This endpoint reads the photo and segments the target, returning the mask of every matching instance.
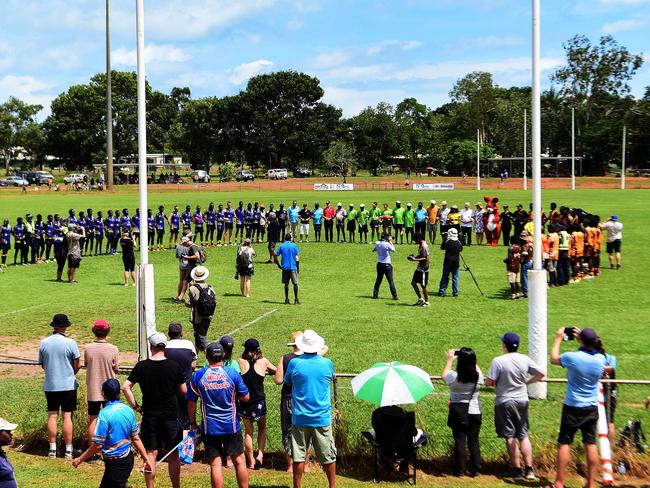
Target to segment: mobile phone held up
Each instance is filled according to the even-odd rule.
[[[575,339],[575,328],[573,327],[565,327],[564,332],[564,340],[566,341],[570,341]]]

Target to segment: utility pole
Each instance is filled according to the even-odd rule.
[[[109,12],[110,6],[110,0],[106,0],[106,108],[107,156],[106,186],[107,190],[113,190],[113,134],[112,111],[112,97],[111,62],[111,55],[110,51],[111,47],[110,34],[110,16]]]
[[[626,186],[626,126],[623,126],[623,130],[622,151],[622,157],[621,162],[622,160],[621,171],[621,189],[624,190]]]
[[[524,117],[523,132],[524,130],[523,149],[524,156],[523,163],[523,189],[528,191],[527,172],[527,111],[528,110],[524,109]]]
[[[572,106],[571,113],[571,131],[572,135],[571,152],[571,189],[574,190],[576,189],[575,166],[575,110]]]

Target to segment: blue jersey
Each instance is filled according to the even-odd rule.
[[[195,402],[201,399],[201,407],[202,417],[201,430],[204,434],[213,435],[226,435],[239,432],[241,428],[236,406],[236,398],[248,395],[248,390],[240,374],[233,368],[226,366],[209,366],[195,372],[192,376],[187,394],[187,400]]]
[[[139,214],[137,214],[133,217],[132,221],[133,223],[133,227],[135,232],[139,232],[141,221]]]
[[[37,221],[34,225],[34,236],[39,239],[43,236],[43,225],[41,221],[40,225]]]
[[[164,214],[160,212],[159,211],[156,215],[155,221],[156,227],[159,230],[164,230],[165,228],[165,223],[166,219]]]
[[[299,250],[298,246],[294,243],[290,241],[286,241],[278,247],[275,253],[276,255],[281,257],[281,266],[283,270],[297,270],[297,264],[295,259],[299,254]]]
[[[117,459],[127,456],[131,450],[131,437],[139,433],[139,429],[134,412],[126,405],[116,400],[108,402],[102,410],[98,414],[96,427],[92,439],[94,443],[101,445],[104,458],[113,459]]]
[[[147,219],[147,223],[149,231],[150,230],[154,230],[155,226],[155,222],[153,217],[149,216]]]
[[[178,230],[180,226],[180,216],[177,212],[173,212],[170,217],[170,223],[171,229]]]
[[[208,210],[205,215],[208,225],[215,226],[217,217],[216,218],[216,214],[214,210]]]
[[[85,229],[87,224],[85,218],[81,218],[78,222],[78,226]]]
[[[99,218],[95,218],[94,225],[94,229],[96,234],[99,235],[103,235],[104,225],[102,219],[98,217]]]
[[[86,228],[91,231],[94,230],[94,219],[92,216],[88,216],[87,218],[86,216]]]
[[[217,212],[216,217],[217,215],[217,227],[219,230],[223,230],[224,228],[224,224],[225,216],[224,212]]]
[[[49,222],[45,222],[43,227],[45,235],[49,238],[53,238],[55,232],[53,223],[48,221]]]
[[[259,210],[254,209],[253,212],[253,218],[254,224],[259,224],[260,218],[260,214]]]
[[[106,218],[106,225],[109,231],[109,232],[114,233],[116,232],[119,226],[119,220],[111,216]]]
[[[230,223],[233,223],[234,221],[235,212],[231,209],[226,208],[224,212],[224,216],[226,220]]]
[[[2,226],[0,237],[1,237],[4,244],[8,244],[10,243],[11,231],[11,227],[9,226]]]
[[[127,231],[130,231],[132,226],[131,218],[128,216],[122,216],[121,219],[121,227]]]
[[[201,213],[199,212],[195,212],[194,215],[194,221],[196,226],[202,226],[203,224],[203,217]]]
[[[77,219],[73,216],[69,216],[68,220],[68,224],[77,224]]]
[[[63,234],[61,230],[61,225],[60,221],[54,221],[52,225],[54,225],[53,226],[54,235],[57,236],[61,237],[64,235]]]
[[[238,208],[235,210],[235,214],[237,221],[237,222],[239,225],[243,225],[245,220],[244,209],[242,208]]]
[[[20,241],[24,240],[25,236],[25,229],[23,225],[16,224],[14,227],[14,233],[15,239],[16,241]]]
[[[246,210],[245,213],[245,224],[250,226],[251,225],[253,224],[254,220],[254,213],[252,209],[250,210]]]
[[[182,213],[182,220],[184,224],[184,225],[189,226],[191,223],[191,218],[192,220],[191,213],[186,211]]]
[[[312,212],[313,223],[316,225],[322,224],[323,210],[320,208],[317,209],[314,209]]]

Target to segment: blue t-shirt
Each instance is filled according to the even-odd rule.
[[[234,212],[232,209],[226,208],[224,211],[224,217],[226,218],[229,223],[233,223],[234,219]]]
[[[330,386],[334,377],[334,367],[332,361],[317,354],[310,354],[304,353],[290,361],[285,372],[284,383],[292,387],[292,424],[305,427],[323,427],[331,425],[331,411]]]
[[[117,400],[109,401],[99,413],[97,419],[97,424],[92,438],[93,442],[102,446],[102,451],[105,458],[115,459],[127,456],[131,450],[131,440],[132,436],[138,434],[139,428],[133,410],[126,405]]]
[[[428,215],[427,211],[423,208],[419,208],[415,210],[415,218],[416,222],[422,222],[426,220],[428,216]]]
[[[299,250],[298,246],[294,243],[290,241],[286,241],[278,247],[275,253],[276,255],[281,257],[281,264],[283,270],[297,270],[297,265],[295,257],[299,255]]]
[[[78,385],[73,367],[73,363],[80,358],[80,353],[75,341],[60,333],[55,333],[40,342],[38,363],[43,366],[45,373],[45,381],[43,385],[43,391],[49,392],[62,391],[68,391],[77,389]]]
[[[237,220],[237,224],[242,225],[244,224],[245,217],[243,208],[237,208],[235,211],[235,215]]]
[[[177,230],[179,229],[180,221],[180,216],[177,212],[173,212],[170,217],[171,224],[170,224],[172,229]]]
[[[378,263],[388,264],[392,264],[390,253],[395,252],[395,248],[393,244],[386,241],[379,241],[375,244],[374,251],[378,256]]]
[[[17,482],[14,475],[14,469],[12,465],[7,458],[6,454],[0,447],[0,488],[18,488]]]
[[[320,208],[317,209],[314,209],[312,212],[313,223],[316,225],[322,224],[323,210]]]
[[[165,229],[165,225],[166,219],[164,214],[159,212],[158,211],[155,218],[156,228],[160,230],[164,230]]]
[[[291,223],[297,223],[299,219],[299,215],[300,209],[298,206],[294,207],[293,206],[288,208],[288,213],[289,219]]]
[[[565,353],[560,356],[560,362],[561,366],[567,369],[567,388],[564,403],[568,406],[579,408],[584,408],[593,407],[598,405],[598,384],[604,371],[605,363],[605,357],[595,351],[578,350],[578,351]]]
[[[204,434],[213,435],[226,435],[240,432],[240,424],[235,401],[237,397],[243,397],[248,394],[248,390],[240,374],[233,368],[221,365],[212,367],[205,367],[195,372],[192,376],[187,394],[187,400],[195,402],[200,398],[202,403],[201,408],[202,415],[201,430]]]

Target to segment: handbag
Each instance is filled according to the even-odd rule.
[[[449,402],[449,409],[447,425],[452,429],[465,428],[469,428],[469,406],[474,394],[476,391],[478,383],[475,383],[470,395],[468,402]]]

